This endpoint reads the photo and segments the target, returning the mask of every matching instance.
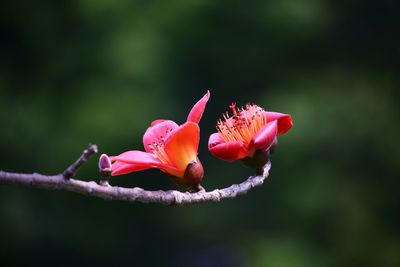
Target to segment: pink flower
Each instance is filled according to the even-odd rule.
[[[201,118],[210,95],[209,90],[192,108],[187,118],[187,122],[179,126],[174,121],[168,120],[154,120],[143,136],[143,141],[145,152],[136,150],[128,151],[116,156],[111,156],[112,166],[112,175],[115,176],[152,168],[157,168],[170,175],[177,184],[187,187],[195,188],[200,182],[203,176],[203,168],[197,156],[200,137],[200,129],[198,125]]]
[[[275,139],[277,134],[285,134],[292,126],[292,120],[290,115],[281,113],[264,111],[260,106],[248,104],[244,107],[238,109],[234,102],[230,107],[234,115],[230,117],[227,112],[223,117],[223,120],[220,119],[217,123],[217,128],[218,132],[214,133],[210,136],[208,145],[210,153],[221,159],[228,161],[233,161],[248,158],[253,158],[256,151],[264,152],[268,151]]]

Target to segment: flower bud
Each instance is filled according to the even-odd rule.
[[[201,181],[203,177],[204,173],[203,167],[199,160],[197,159],[196,161],[192,161],[192,162],[188,164],[184,173],[184,179],[186,184],[193,190],[197,190]]]
[[[106,154],[102,154],[99,159],[98,166],[99,166],[100,178],[100,184],[104,186],[109,186],[109,182],[108,184],[111,174],[112,170],[112,166],[110,158]]]
[[[98,164],[100,173],[101,172],[111,172],[111,161],[107,154],[102,154],[99,159],[99,163]]]

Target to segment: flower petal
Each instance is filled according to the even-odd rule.
[[[260,129],[257,133],[252,139],[249,146],[254,149],[257,150],[267,150],[272,144],[277,134],[278,128],[278,123],[275,119],[264,126],[264,127]]]
[[[164,149],[169,158],[170,162],[180,171],[182,171],[182,176],[189,163],[196,160],[200,136],[200,128],[196,123],[192,122],[187,122],[178,128],[171,132],[167,138]]]
[[[143,170],[153,168],[158,168],[165,172],[170,174],[175,175],[180,172],[175,167],[168,164],[163,163],[155,156],[151,153],[144,152],[140,151],[128,151],[116,156],[110,157],[111,161],[115,161],[112,167],[112,173],[115,173],[115,175],[125,174],[131,172]]]
[[[131,164],[118,161],[112,165],[112,171],[111,175],[113,176],[125,174],[133,172],[148,169],[153,167],[147,165],[147,166],[132,164]]]
[[[179,127],[174,121],[168,120],[156,120],[151,123],[151,125],[146,131],[143,137],[143,144],[146,151],[147,152],[152,152],[148,145],[155,143],[159,144],[164,142],[166,137],[168,133]]]
[[[265,115],[267,119],[267,123],[268,122],[276,120],[278,121],[278,134],[282,134],[286,133],[289,129],[291,129],[293,125],[291,115],[287,114],[280,113],[276,112],[265,112]]]
[[[132,151],[128,151],[121,154],[117,156],[114,156],[110,157],[111,161],[116,161],[131,164],[139,165],[143,166],[158,167],[166,165],[164,164],[156,157],[151,153],[149,153],[141,151],[134,150]]]
[[[152,127],[162,122],[167,121],[163,119],[157,119],[159,120],[154,120],[150,125],[150,127]]]
[[[219,144],[225,142],[221,136],[217,131],[216,133],[214,133],[210,135],[208,144],[209,148]]]
[[[203,114],[205,107],[210,96],[210,92],[208,90],[207,93],[194,105],[189,114],[187,118],[187,121],[189,122],[199,123]]]
[[[208,143],[210,153],[216,157],[228,161],[233,161],[245,158],[248,154],[248,150],[246,148],[244,143],[240,141],[236,141],[224,142],[220,136],[219,138],[219,133],[215,133],[210,136],[209,141],[209,145]]]

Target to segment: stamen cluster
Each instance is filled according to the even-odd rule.
[[[254,104],[248,104],[244,107],[238,108],[236,107],[236,103],[232,103],[230,107],[234,116],[230,117],[227,111],[223,116],[223,119],[218,120],[217,125],[217,129],[221,136],[225,142],[234,141],[242,141],[246,144],[249,144],[254,135],[264,126],[266,125],[267,121],[264,109]]]
[[[152,153],[163,163],[170,164],[170,161],[168,155],[165,151],[164,147],[164,143],[163,142],[155,143],[155,142],[153,143],[148,145]]]

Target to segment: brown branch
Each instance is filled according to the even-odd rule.
[[[53,190],[65,190],[80,193],[85,195],[98,197],[103,199],[114,200],[138,201],[144,203],[159,203],[167,205],[179,205],[179,206],[197,203],[208,202],[218,202],[223,199],[228,198],[235,198],[236,196],[245,194],[254,187],[262,185],[265,180],[268,176],[271,165],[270,161],[267,162],[263,169],[264,170],[262,175],[251,176],[245,181],[239,184],[235,184],[223,189],[216,189],[212,191],[201,191],[193,193],[173,190],[165,191],[161,190],[155,191],[148,191],[138,187],[128,188],[106,185],[101,185],[93,181],[84,181],[70,178],[74,177],[79,168],[88,160],[90,156],[97,152],[97,145],[90,145],[83,153],[77,161],[67,168],[64,172],[57,175],[49,176],[37,173],[30,174],[14,173],[0,171],[0,183],[23,185],[30,185],[35,187]]]

